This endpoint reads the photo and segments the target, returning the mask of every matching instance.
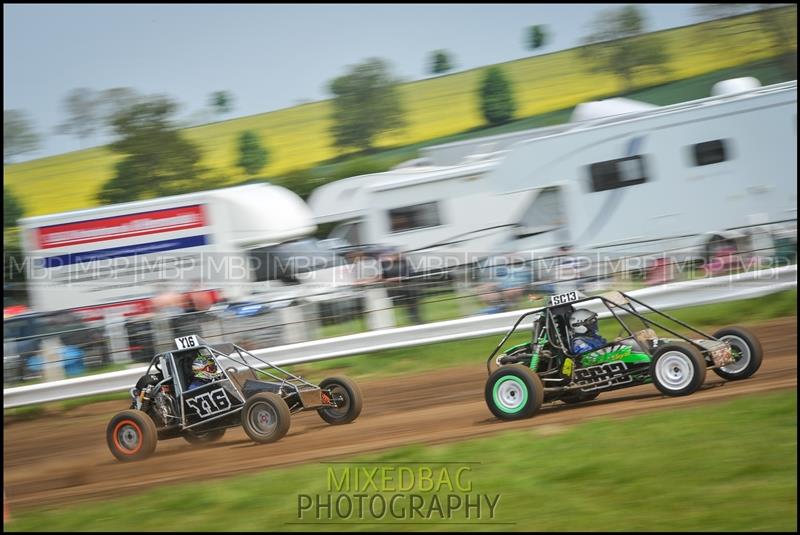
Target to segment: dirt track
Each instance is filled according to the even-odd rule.
[[[491,416],[482,398],[486,373],[482,363],[427,374],[379,380],[361,384],[366,401],[361,417],[352,424],[340,427],[327,426],[314,412],[295,415],[288,435],[275,445],[254,445],[240,428],[230,429],[220,443],[204,448],[193,448],[181,439],[160,442],[155,455],[145,462],[124,464],[115,461],[105,445],[105,426],[114,411],[126,408],[123,402],[103,402],[75,409],[67,414],[7,425],[4,434],[4,485],[10,508],[57,503],[70,503],[132,493],[166,483],[215,478],[257,469],[319,460],[416,443],[434,444],[521,428],[532,428],[548,424],[571,424],[599,416],[623,416],[641,412],[713,402],[745,394],[797,387],[796,317],[775,321],[755,327],[764,347],[765,360],[757,375],[745,381],[726,383],[710,372],[703,390],[684,398],[666,398],[650,385],[605,394],[593,402],[571,406],[558,402],[546,405],[534,419],[502,423]]]

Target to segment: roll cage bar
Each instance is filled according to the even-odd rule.
[[[317,388],[317,386],[288,371],[258,357],[238,345],[231,343],[216,344],[212,345],[204,342],[200,345],[187,349],[165,351],[154,356],[147,370],[148,375],[153,367],[162,374],[163,378],[157,386],[171,379],[179,382],[177,390],[181,393],[185,391],[183,380],[175,361],[175,357],[183,353],[194,352],[204,349],[208,350],[209,353],[226,379],[230,380],[237,392],[244,397],[237,382],[232,379],[229,372],[231,368],[223,366],[219,359],[223,358],[231,360],[235,364],[240,364],[255,373],[262,374],[279,383],[281,387],[285,385],[290,385],[297,389],[302,386]],[[167,363],[169,375],[156,364]],[[264,366],[252,365],[253,360]]]
[[[640,306],[662,318],[672,321],[708,340],[720,341],[718,339],[664,312],[658,310],[621,291],[615,291],[599,295],[581,298],[564,304],[551,305],[528,311],[521,315],[495,348],[487,359],[487,369],[491,373],[490,364],[499,351],[525,318],[538,314],[545,314],[545,329],[547,329],[548,339],[568,355],[573,356],[568,344],[564,344],[557,323],[558,319],[554,313],[568,310],[572,311],[576,305],[590,301],[601,301],[606,308],[629,335],[624,339],[635,338],[635,334],[619,315],[630,314],[638,318],[648,327],[655,326],[696,347],[704,354],[708,352],[708,348],[666,326],[652,318],[646,318],[636,309],[636,305]],[[653,356],[650,349],[641,344],[644,351],[651,357]],[[615,341],[608,343],[605,347],[619,343]],[[569,338],[568,327],[565,333]]]

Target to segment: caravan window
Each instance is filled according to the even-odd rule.
[[[440,225],[439,208],[438,202],[432,202],[417,205],[389,210],[390,226],[391,232],[400,232],[422,228],[432,227]]]
[[[334,228],[329,234],[329,238],[334,238],[343,240],[352,245],[360,245],[362,242],[360,234],[361,234],[361,222],[357,221],[350,221],[352,222],[341,223]]]
[[[559,187],[550,187],[541,190],[527,209],[520,220],[519,225],[530,231],[549,230],[563,225],[564,221],[563,209],[561,195],[561,191]]]
[[[722,162],[726,160],[726,148],[724,140],[714,140],[693,145],[694,161],[694,166],[701,166],[714,164]]]
[[[630,157],[594,163],[589,166],[592,184],[592,191],[596,192],[635,185],[643,183],[647,181],[643,156],[639,155]]]

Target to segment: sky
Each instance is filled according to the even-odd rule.
[[[144,94],[166,94],[181,102],[181,119],[204,113],[211,92],[224,89],[233,93],[234,109],[225,119],[256,114],[330,97],[326,82],[346,72],[346,68],[371,56],[388,59],[395,75],[407,81],[426,78],[430,52],[441,48],[450,52],[458,71],[530,56],[523,39],[525,27],[535,24],[547,25],[552,40],[537,55],[577,46],[593,18],[610,5],[582,4],[314,4],[50,5],[4,4],[4,109],[19,109],[28,113],[41,139],[41,149],[17,160],[36,158],[80,149],[81,145],[75,137],[54,134],[56,126],[65,119],[62,101],[69,90],[82,87],[98,90],[129,86]],[[659,30],[698,22],[691,4],[643,4],[648,30]],[[97,136],[86,145],[105,144],[109,139]]]

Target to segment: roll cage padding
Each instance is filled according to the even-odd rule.
[[[569,316],[574,310],[570,304],[549,309],[546,316],[548,338],[553,346],[559,349],[569,356],[573,356],[571,349],[571,338],[568,326],[568,320]]]

